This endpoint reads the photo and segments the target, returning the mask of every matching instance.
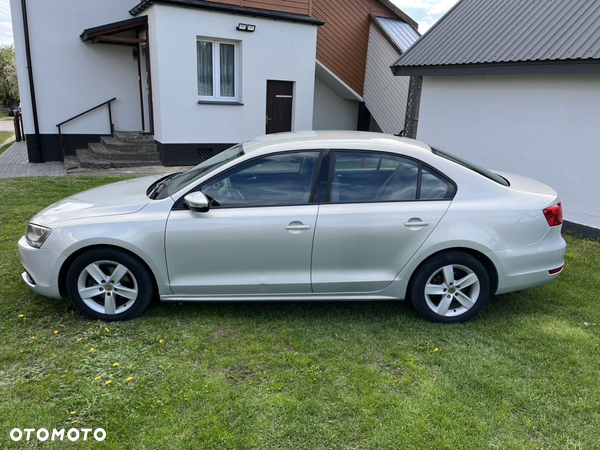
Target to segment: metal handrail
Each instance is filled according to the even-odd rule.
[[[118,99],[115,97],[111,99],[93,107],[62,122],[56,125],[58,129],[59,136],[61,148],[63,153],[63,159],[65,154],[64,142],[62,132],[62,126],[80,117],[89,113],[106,105],[108,106],[110,129],[111,136],[114,132],[114,126],[112,116],[112,112],[111,103]]]

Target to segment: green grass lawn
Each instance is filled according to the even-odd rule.
[[[14,136],[14,133],[8,132],[0,132],[0,143],[4,142],[12,136]],[[9,148],[15,143],[14,140],[13,140],[4,145],[4,146],[0,147],[0,155]]]
[[[0,134],[0,143],[1,143],[12,137],[14,134],[14,132],[10,131],[1,131]]]
[[[445,326],[424,322],[407,302],[155,304],[141,319],[112,325],[83,319],[68,302],[37,297],[22,283],[16,244],[29,220],[38,210],[69,194],[114,180],[106,177],[0,180],[0,333],[0,448],[19,448],[8,438],[11,428],[105,428],[108,439],[96,445],[80,442],[77,448],[88,446],[115,449],[208,449],[212,448],[325,449],[600,449],[600,243],[569,237],[566,272],[553,285],[493,298],[479,318],[465,325]],[[64,443],[31,441],[29,448],[63,448]]]

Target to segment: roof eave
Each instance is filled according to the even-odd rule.
[[[235,5],[225,4],[203,1],[169,0],[143,0],[128,12],[133,16],[135,16],[142,12],[153,4],[160,4],[207,10],[212,11],[256,17],[261,17],[278,20],[321,26],[325,24],[325,22],[310,16],[264,9],[237,6]]]
[[[91,39],[95,36],[101,33],[105,32],[109,32],[113,33],[129,31],[134,29],[147,23],[147,17],[143,16],[145,17],[134,18],[116,22],[111,23],[87,29],[84,30],[80,35],[81,40],[85,42]]]
[[[596,59],[588,60],[533,61],[466,64],[442,65],[404,66],[392,65],[391,69],[395,76],[474,76],[497,75],[529,75],[552,74],[600,74],[600,60]]]

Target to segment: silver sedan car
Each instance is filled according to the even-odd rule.
[[[41,295],[56,298],[68,296],[76,307],[89,318],[114,321],[131,319],[141,314],[155,297],[168,301],[411,300],[418,312],[428,320],[447,323],[468,321],[482,310],[491,294],[500,294],[539,286],[557,279],[563,268],[566,245],[561,236],[562,208],[557,194],[552,188],[523,176],[489,171],[416,141],[379,134],[355,132],[305,132],[264,136],[228,149],[184,173],[138,178],[85,191],[51,205],[33,218],[19,244],[24,282]]]

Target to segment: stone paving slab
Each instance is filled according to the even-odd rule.
[[[66,171],[64,163],[59,161],[35,164],[37,163],[28,163],[27,147],[25,142],[20,142],[14,144],[2,154],[0,156],[0,179],[6,178],[23,177],[58,176],[102,176],[142,176],[158,174],[167,174],[185,171],[193,166],[164,167],[166,166],[149,166],[103,170],[82,169],[78,169]]]
[[[27,147],[25,142],[17,142],[0,155],[0,179],[4,178],[25,177],[54,176],[61,176],[66,175],[64,165],[61,161],[42,163],[36,164],[28,162]]]

